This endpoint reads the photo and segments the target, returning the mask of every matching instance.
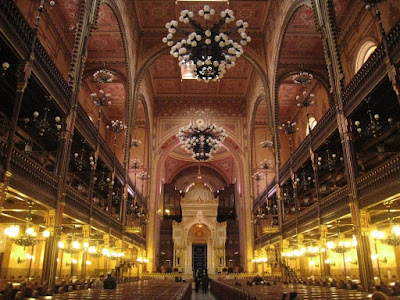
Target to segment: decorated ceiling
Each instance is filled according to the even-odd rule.
[[[149,59],[153,59],[146,73],[147,95],[152,103],[145,109],[141,102],[137,107],[136,115],[138,127],[162,119],[154,136],[145,138],[148,142],[157,139],[162,150],[170,151],[165,157],[164,168],[172,174],[179,174],[179,170],[193,164],[188,153],[178,146],[176,140],[170,135],[173,130],[189,123],[194,111],[207,110],[211,111],[211,121],[223,126],[230,126],[230,142],[226,141],[210,163],[228,181],[234,180],[235,159],[232,150],[245,147],[241,143],[245,135],[241,129],[248,123],[245,119],[250,96],[253,92],[253,83],[260,74],[246,56],[238,59],[234,68],[230,69],[221,81],[205,83],[190,79],[182,79],[181,70],[176,59],[171,56],[168,49],[154,57],[156,51],[166,46],[161,41],[167,32],[164,24],[178,18],[181,10],[186,9],[194,11],[197,19],[197,11],[203,7],[206,2],[166,0],[161,1],[141,0],[124,0],[125,10],[122,17],[131,19],[137,31],[133,36],[140,40],[136,63],[140,66]],[[125,44],[117,17],[107,4],[102,4],[99,9],[97,26],[90,36],[85,70],[87,70],[86,84],[90,90],[97,91],[102,88],[111,95],[112,104],[106,111],[108,119],[121,119],[125,117],[127,96],[126,79],[128,75]],[[291,120],[296,113],[296,95],[300,93],[300,88],[292,83],[291,73],[302,68],[318,73],[319,80],[327,80],[326,66],[321,35],[316,29],[314,16],[311,7],[301,5],[290,18],[282,30],[282,44],[280,50],[277,74],[279,85],[277,92],[280,120]],[[218,12],[226,8],[232,9],[235,13],[236,19],[243,19],[249,23],[248,33],[253,39],[245,48],[246,54],[259,63],[260,67],[266,69],[265,62],[266,34],[273,12],[279,11],[279,1],[262,0],[215,1],[207,3]],[[66,36],[72,43],[76,24],[77,0],[65,0],[60,2],[60,21],[69,24],[64,27]],[[109,69],[116,75],[116,80],[111,83],[101,84],[93,82],[90,73],[103,67]],[[257,108],[255,124],[268,125],[267,106],[265,101]],[[334,0],[335,8],[339,22],[351,4],[350,0],[340,1]],[[147,110],[152,110],[153,120],[148,120]],[[161,133],[164,129],[170,136],[166,137]],[[174,147],[164,146],[169,143],[174,143]],[[189,29],[186,24],[184,28]]]

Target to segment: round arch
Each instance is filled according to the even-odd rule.
[[[152,56],[148,56],[143,61],[137,70],[134,82],[132,95],[128,113],[131,116],[129,126],[129,132],[131,130],[134,119],[133,114],[140,91],[141,84],[150,66],[164,53],[169,53],[169,47],[163,45],[151,52]],[[249,61],[259,76],[263,87],[266,93],[265,97],[269,100],[269,85],[267,80],[267,76],[259,60],[252,56],[250,52],[244,52],[243,57]],[[238,170],[246,170],[250,168],[250,160],[248,160],[246,164],[243,158],[244,153],[240,153],[236,150],[231,152]],[[162,162],[165,161],[168,152],[164,148],[162,153],[157,153],[153,160],[152,170],[159,170],[160,172],[164,172]],[[250,190],[250,180],[243,172],[239,172],[238,177],[239,184],[237,188],[241,199],[242,197],[242,191]],[[272,106],[272,101],[267,101],[268,115],[272,127],[274,123],[274,116]],[[156,182],[162,182],[162,178],[159,173],[156,177],[152,175],[151,184],[154,188]],[[158,198],[162,190],[157,190],[153,196]],[[157,241],[150,246],[154,251],[157,247]],[[248,261],[246,258],[249,254],[251,258],[253,256],[247,251],[244,257],[244,261]],[[246,206],[248,211],[250,204],[246,202],[239,205]],[[248,217],[247,213],[243,213],[243,222]],[[253,114],[254,107],[251,107],[250,116]],[[170,149],[173,145],[168,144],[165,148]],[[177,138],[171,142],[173,143],[178,143]],[[235,143],[232,139],[228,144]],[[154,232],[154,228],[149,231]],[[243,244],[245,241],[244,236],[243,239]],[[239,203],[243,201],[239,199]],[[156,221],[155,214],[154,216],[153,216]]]
[[[178,179],[180,175],[186,171],[186,170],[196,168],[200,166],[201,167],[202,167],[202,170],[206,169],[210,169],[216,173],[219,178],[218,179],[226,185],[230,184],[229,183],[229,179],[226,176],[220,169],[213,165],[202,166],[201,163],[198,163],[194,162],[187,165],[182,166],[174,171],[169,178],[171,183]],[[203,176],[203,179],[207,178]]]
[[[362,66],[368,59],[376,49],[378,44],[377,44],[375,40],[368,38],[359,48],[355,57],[354,64],[354,74],[358,72]]]
[[[282,30],[279,37],[278,42],[279,47],[277,51],[276,58],[274,61],[274,73],[272,82],[273,90],[273,94],[271,98],[273,103],[272,104],[274,111],[274,116],[276,121],[278,120],[278,116],[279,112],[277,97],[278,93],[278,66],[281,54],[282,47],[284,38],[286,34],[287,30],[292,19],[297,10],[303,6],[305,6],[312,10],[313,9],[309,0],[301,0],[293,3],[286,14],[286,17],[283,23]],[[278,124],[273,124],[274,128]]]
[[[274,125],[275,140],[276,144],[274,148],[276,152],[276,178],[278,178],[278,166],[281,167],[281,156],[279,134],[277,134],[277,128],[279,125],[279,103],[278,99],[280,83],[285,77],[292,75],[296,72],[293,70],[286,72],[283,74],[278,73],[279,66],[279,62],[281,58],[282,48],[284,40],[290,24],[294,16],[300,8],[305,7],[313,11],[314,11],[312,4],[309,0],[301,0],[293,3],[286,12],[282,27],[283,29],[280,33],[277,43],[279,45],[276,52],[276,58],[274,61],[274,67],[273,65],[274,72],[272,80],[272,84],[273,88],[272,92],[273,94],[271,98],[273,103],[272,104],[274,111]],[[329,91],[329,87],[322,75],[317,72],[316,77],[320,79],[319,82],[323,84],[324,88]],[[328,95],[329,103],[332,106],[332,100]],[[312,73],[314,74],[314,70]]]
[[[256,154],[255,135],[255,126],[257,110],[262,102],[265,101],[268,108],[268,102],[265,96],[266,95],[259,95],[255,103],[251,118],[250,129],[250,159],[251,169],[249,170],[253,170],[254,165],[256,164],[255,159]],[[269,123],[266,129],[270,133],[272,138],[271,140],[274,140],[274,136],[273,127]],[[254,179],[252,175],[251,177],[251,184],[252,194],[254,194]],[[270,119],[267,120],[271,121]],[[275,155],[274,158],[275,160]]]

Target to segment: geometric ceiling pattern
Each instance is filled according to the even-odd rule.
[[[181,70],[176,59],[166,51],[151,64],[145,77],[153,99],[152,107],[156,117],[175,117],[188,116],[192,111],[206,108],[213,112],[215,117],[214,122],[221,122],[218,117],[243,117],[246,110],[247,96],[253,92],[251,81],[258,74],[248,60],[242,57],[237,59],[235,67],[227,71],[223,79],[219,81],[206,83],[194,80],[181,78]],[[122,119],[125,115],[126,87],[123,81],[126,76],[126,62],[123,42],[117,19],[108,5],[102,4],[99,10],[97,28],[93,30],[89,39],[86,70],[99,70],[106,63],[107,67],[123,75],[110,84],[94,84],[90,73],[86,80],[91,92],[96,92],[101,89],[110,94],[111,106],[107,108],[106,114],[111,119]],[[180,11],[187,9],[195,12],[195,20],[200,20],[197,13],[206,4],[200,1],[152,0],[138,0],[134,1],[125,1],[127,12],[139,30],[140,42],[139,60],[147,56],[152,50],[163,47],[162,39],[167,33],[165,23],[179,18]],[[284,72],[300,65],[311,66],[322,73],[321,69],[326,69],[322,44],[321,35],[316,32],[312,10],[303,5],[293,16],[285,33],[279,59],[279,69]],[[249,23],[248,34],[254,39],[243,49],[264,60],[262,56],[264,44],[263,37],[269,22],[271,6],[276,5],[272,0],[232,0],[211,2],[210,6],[218,13],[227,8],[233,10],[237,20],[242,19]],[[288,78],[279,88],[278,95],[281,115],[288,119],[294,112],[295,97],[300,90]],[[60,5],[66,22],[70,25],[74,23],[77,0],[66,0]],[[171,152],[167,159],[175,161],[180,160],[188,164],[190,156],[177,146]],[[233,155],[223,146],[216,154],[213,163],[229,160],[233,163]],[[256,122],[263,125],[267,119],[267,108],[265,103],[260,103],[256,115]],[[137,108],[138,123],[145,122],[144,106],[138,103]],[[226,178],[233,178],[233,167],[222,169]],[[190,26],[180,23],[179,26],[189,30]],[[215,21],[218,17],[214,16],[210,23]],[[233,28],[232,24],[223,29]]]
[[[308,6],[301,6],[294,14],[291,19],[284,36],[279,62],[281,64],[287,64],[291,65],[296,64],[308,65],[325,64],[321,34],[315,31],[315,25],[313,12]]]
[[[283,39],[279,60],[279,71],[280,75],[290,72],[298,72],[303,68],[311,71],[311,73],[317,72],[323,77],[327,78],[327,72],[322,41],[321,34],[315,31],[315,22],[313,12],[308,6],[302,6],[292,15]],[[280,122],[285,122],[289,120],[293,120],[298,110],[296,96],[302,93],[304,87],[293,84],[293,75],[282,77],[279,87],[278,93]]]

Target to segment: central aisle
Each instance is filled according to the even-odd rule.
[[[216,300],[216,299],[208,289],[208,292],[206,293],[198,292],[196,293],[193,289],[192,293],[191,300]]]

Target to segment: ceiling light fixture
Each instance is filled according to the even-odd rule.
[[[29,206],[28,215],[26,218],[26,222],[25,231],[20,234],[19,230],[19,226],[17,226],[13,225],[5,229],[5,233],[11,241],[17,245],[21,246],[24,248],[36,245],[36,244],[41,240],[37,238],[37,234],[33,228],[31,227],[32,217],[32,208],[34,204],[33,202],[29,202],[28,204]]]
[[[106,69],[106,63],[104,63],[104,68],[97,71],[93,74],[94,80],[97,83],[110,83],[115,79],[115,75],[110,71]]]
[[[177,135],[179,139],[183,144],[186,151],[193,153],[192,158],[198,161],[206,161],[212,158],[212,153],[216,152],[220,148],[222,143],[225,139],[227,135],[225,129],[214,124],[206,126],[203,122],[197,125],[193,125],[192,123],[187,126],[181,127]]]
[[[227,9],[220,13],[221,20],[209,27],[208,22],[215,14],[215,10],[211,9],[209,5],[205,5],[203,9],[198,12],[199,16],[204,17],[205,21],[205,28],[198,22],[193,19],[194,15],[193,11],[185,10],[181,11],[179,21],[185,24],[189,24],[193,27],[194,31],[192,32],[178,28],[178,21],[173,20],[165,25],[168,30],[168,35],[162,39],[171,49],[170,53],[173,57],[178,58],[180,67],[188,68],[192,71],[199,81],[203,80],[207,82],[211,80],[215,81],[223,77],[227,69],[235,66],[235,62],[243,53],[243,47],[252,39],[245,33],[249,23],[238,20],[235,27],[221,33],[220,30],[225,23],[228,24],[235,20],[234,11]],[[178,31],[188,36],[180,41],[174,41],[173,38]],[[240,40],[236,41],[230,38],[229,34],[234,33],[236,30],[239,34]]]

